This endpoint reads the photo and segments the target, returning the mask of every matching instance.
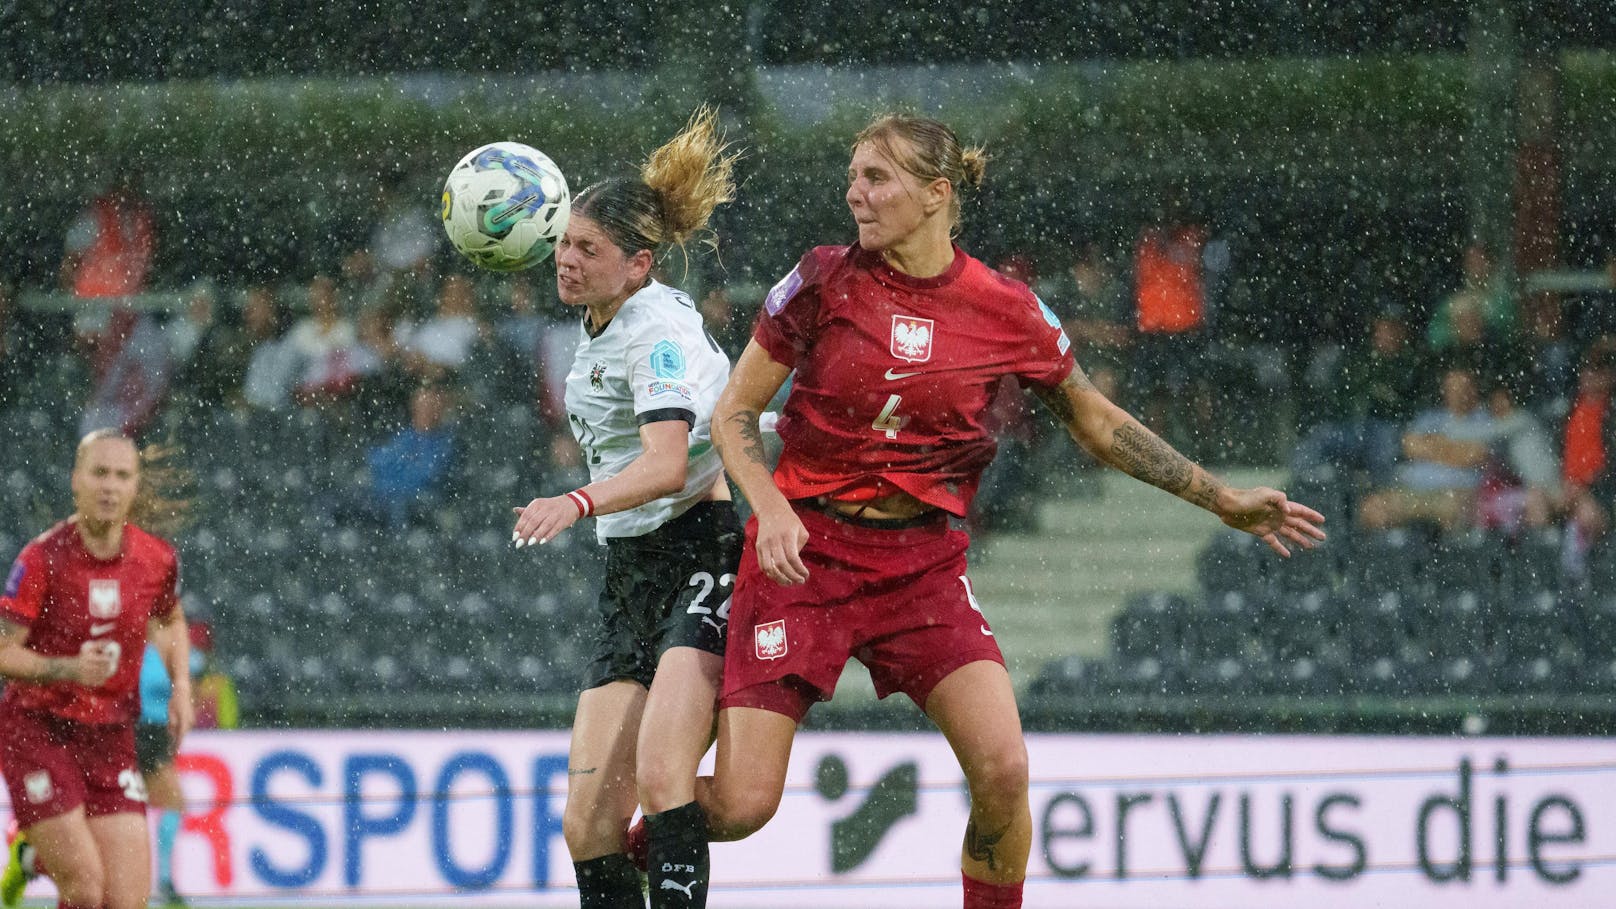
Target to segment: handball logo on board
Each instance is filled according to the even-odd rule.
[[[90,579],[88,595],[89,611],[94,618],[109,619],[118,615],[121,611],[121,598],[118,579]]]
[[[788,650],[785,625],[783,619],[755,626],[755,650],[757,658],[761,660],[772,660],[784,657]]]
[[[912,363],[925,362],[931,358],[934,330],[934,320],[894,315],[892,322],[892,329],[890,351],[894,356]]]
[[[54,786],[47,770],[37,770],[27,774],[24,778],[24,790],[29,802],[35,804],[42,804],[48,802],[54,795]]]

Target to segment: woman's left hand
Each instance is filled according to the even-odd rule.
[[[518,517],[513,534],[513,544],[518,548],[524,545],[537,545],[549,542],[579,519],[578,507],[570,497],[566,496],[533,499],[525,508],[517,507],[512,510]]]
[[[1321,527],[1325,520],[1322,514],[1300,503],[1289,501],[1282,491],[1265,487],[1246,489],[1228,489],[1218,510],[1219,516],[1227,526],[1258,536],[1282,557],[1292,554],[1286,542],[1310,550],[1327,538]]]

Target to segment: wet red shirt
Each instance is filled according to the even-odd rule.
[[[97,688],[67,682],[39,683],[11,680],[6,683],[3,701],[6,707],[40,711],[84,723],[132,722],[139,710],[138,681],[150,617],[171,615],[178,602],[179,570],[176,553],[169,543],[131,524],[125,527],[121,553],[109,560],[98,559],[86,550],[73,523],[64,520],[28,544],[15,561],[0,599],[0,619],[29,628],[24,646],[38,654],[55,657],[76,655],[86,640],[112,641],[121,652],[115,673]]]
[[[768,295],[753,338],[778,362],[796,370],[777,429],[785,445],[774,479],[788,499],[830,494],[855,500],[897,490],[963,517],[997,446],[984,422],[1001,377],[1014,376],[1024,385],[1057,386],[1074,367],[1070,344],[1057,319],[1026,286],[994,271],[956,247],[953,264],[941,275],[919,280],[888,267],[879,256],[855,246],[813,248]]]

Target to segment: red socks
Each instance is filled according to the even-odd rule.
[[[1023,897],[1023,881],[1012,884],[996,884],[975,880],[961,873],[964,889],[964,909],[1021,909]]]

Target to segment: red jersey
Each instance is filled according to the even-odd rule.
[[[1069,341],[1057,319],[1026,286],[1002,275],[955,247],[953,264],[942,274],[922,280],[891,269],[879,255],[855,246],[814,248],[768,295],[753,337],[774,360],[796,371],[777,430],[785,446],[774,479],[788,500],[827,494],[856,501],[899,490],[956,515],[964,516],[997,446],[984,422],[1001,377],[1011,374],[1024,385],[1057,386],[1074,368]]]
[[[2,700],[8,708],[41,711],[78,722],[102,724],[133,721],[138,713],[140,670],[149,618],[170,615],[178,603],[179,571],[176,553],[169,543],[131,524],[125,526],[121,552],[109,561],[96,558],[85,548],[74,523],[64,520],[28,544],[17,557],[0,598],[0,618],[28,628],[25,647],[49,657],[78,655],[83,642],[94,640],[113,642],[121,650],[115,673],[96,689],[65,681],[45,684],[8,680]]]

